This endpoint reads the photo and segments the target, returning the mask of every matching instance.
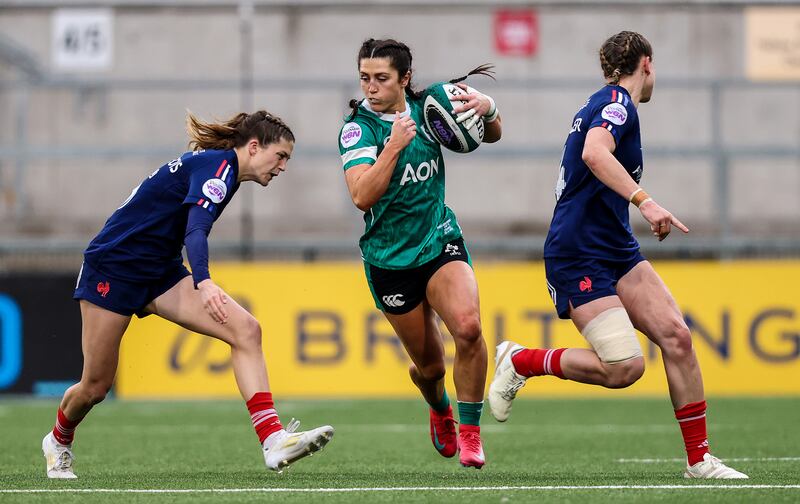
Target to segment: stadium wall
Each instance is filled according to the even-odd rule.
[[[800,142],[800,86],[756,87],[723,84],[745,80],[744,5],[549,5],[538,8],[538,54],[529,58],[500,56],[493,50],[493,7],[481,5],[459,7],[458,12],[433,2],[428,6],[257,7],[253,13],[253,44],[243,49],[237,10],[231,7],[118,7],[113,10],[115,39],[113,65],[108,71],[64,74],[53,68],[49,33],[53,8],[0,7],[0,34],[28,52],[46,73],[43,79],[25,84],[12,66],[0,65],[0,107],[14,113],[0,114],[0,164],[4,197],[0,199],[0,229],[6,236],[31,235],[88,239],[142,178],[186,148],[183,126],[186,108],[206,117],[224,117],[248,102],[268,108],[285,118],[298,135],[297,152],[284,179],[253,200],[257,240],[298,236],[357,237],[363,224],[347,196],[335,142],[347,100],[359,94],[354,58],[360,42],[367,37],[395,36],[408,42],[415,52],[416,81],[420,84],[455,76],[487,60],[497,64],[498,84],[475,78],[474,85],[493,93],[504,114],[504,140],[468,157],[448,156],[449,177],[448,198],[468,232],[491,236],[544,231],[550,219],[559,154],[574,112],[601,83],[596,51],[605,36],[622,29],[640,30],[654,43],[659,82],[654,101],[641,108],[646,160],[644,182],[652,194],[700,233],[719,230],[718,195],[721,188],[710,153],[714,149],[756,149],[756,153],[730,157],[726,182],[730,189],[731,223],[736,231],[791,236],[798,231],[800,160],[794,155],[771,157],[768,152],[797,149]],[[239,234],[243,201],[234,201],[215,230],[215,238],[237,238]],[[22,188],[15,185],[18,104],[27,103]],[[243,53],[252,58],[255,87],[251,96],[241,90]],[[534,148],[540,155],[524,154]]]

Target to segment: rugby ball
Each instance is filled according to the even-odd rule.
[[[469,119],[460,124],[456,123],[456,115],[452,111],[459,102],[450,100],[450,98],[476,91],[468,86],[468,92],[453,83],[437,83],[427,87],[423,93],[423,113],[426,129],[438,143],[450,150],[461,153],[471,152],[478,148],[484,138],[484,120],[479,120],[468,130],[464,125]]]

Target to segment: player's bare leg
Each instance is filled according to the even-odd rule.
[[[265,461],[268,469],[280,471],[293,462],[322,449],[331,439],[334,432],[332,427],[324,426],[308,431],[294,432],[300,422],[290,422],[284,430],[273,405],[261,342],[261,327],[257,320],[231,297],[225,306],[228,316],[225,325],[214,321],[203,305],[199,293],[194,287],[192,277],[185,277],[175,286],[148,305],[147,310],[192,331],[219,339],[230,345],[234,374],[241,393],[247,404],[254,427],[264,450]]]
[[[454,365],[454,379],[458,400],[460,426],[459,430],[460,460],[463,466],[481,468],[485,462],[480,435],[480,418],[482,410],[487,368],[487,351],[481,328],[478,289],[473,270],[466,262],[454,261],[446,264],[436,271],[428,283],[426,294],[428,301],[444,322],[454,339],[456,350]]]
[[[559,365],[560,373],[546,373],[556,375],[569,380],[611,388],[623,388],[631,385],[641,377],[644,371],[644,360],[641,356],[611,363],[602,361],[595,350],[579,348],[565,348],[560,355]],[[576,308],[570,308],[570,316],[575,326],[582,334],[587,326],[599,316],[615,308],[624,308],[618,296],[607,296],[586,303]]]
[[[710,454],[706,432],[706,408],[701,370],[692,344],[691,335],[678,306],[668,289],[649,262],[643,260],[618,281],[617,291],[636,328],[649,337],[661,350],[671,398],[684,439],[688,456],[686,478],[741,479],[747,476],[726,466]]]
[[[75,478],[72,466],[74,457],[71,450],[75,429],[94,405],[102,401],[112,386],[118,363],[119,348],[122,337],[130,321],[131,316],[123,316],[100,307],[81,299],[80,304],[82,320],[82,349],[84,360],[81,380],[66,391],[60,405],[54,430],[46,435],[42,442],[42,448],[47,464],[47,474],[49,478],[70,479]]]
[[[550,375],[583,383],[612,388],[623,388],[631,385],[641,377],[644,371],[644,361],[631,324],[624,312],[620,299],[616,296],[607,296],[589,302],[576,308],[570,307],[570,316],[577,329],[588,339],[593,339],[593,335],[607,330],[616,335],[610,344],[617,347],[615,351],[609,351],[607,345],[604,361],[595,350],[577,348],[545,349],[527,349],[513,342],[504,342],[497,346],[495,373],[489,389],[488,398],[492,414],[499,421],[506,421],[510,414],[513,401],[527,379],[534,376]]]
[[[85,300],[80,300],[80,305],[82,320],[82,351],[84,360],[81,381],[67,389],[60,406],[67,417],[73,420],[82,419],[94,405],[102,401],[113,384],[118,364],[121,340],[130,322],[131,317],[118,314],[97,306]]]
[[[262,334],[259,322],[234,300],[230,298],[225,306],[229,317],[224,325],[213,320],[204,307],[198,291],[194,287],[192,278],[188,276],[149,304],[145,310],[171,321],[191,331],[216,338],[230,345],[233,370],[242,397],[247,400],[258,392],[269,390],[269,383],[261,341]]]
[[[431,440],[435,448],[442,456],[451,457],[458,451],[457,436],[452,408],[444,386],[445,367],[443,342],[436,314],[427,302],[425,300],[409,312],[401,315],[385,313],[385,315],[403,344],[412,361],[409,371],[411,378],[429,405],[429,423]]]
[[[454,367],[454,380],[459,400],[463,401],[478,402],[483,400],[487,368],[487,349],[483,338],[480,319],[478,289],[473,270],[466,262],[454,261],[446,264],[435,273],[428,284],[426,295],[432,307],[439,315],[453,337],[456,348]]]
[[[424,301],[409,312],[401,315],[385,313],[387,319],[400,339],[413,363],[409,371],[412,380],[419,389],[425,400],[430,404],[436,404],[441,401],[444,390],[444,378],[445,374],[444,349],[441,334],[438,327],[435,314],[428,303]]]
[[[704,400],[704,391],[701,371],[694,351],[690,332],[676,303],[666,286],[649,263],[643,260],[618,281],[617,291],[635,327],[646,335],[661,348],[670,394],[674,408],[677,409],[689,403]]]
[[[565,378],[583,383],[599,385],[608,388],[624,388],[634,384],[644,373],[644,358],[636,357],[619,362],[603,362],[594,350],[575,348],[570,348],[565,350],[561,359],[561,366]],[[570,317],[577,330],[583,334],[590,323],[609,310],[624,307],[618,296],[608,296],[591,301],[576,308],[570,308]]]

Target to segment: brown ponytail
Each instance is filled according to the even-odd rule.
[[[264,110],[261,110],[251,114],[239,113],[224,122],[204,122],[188,111],[187,124],[187,131],[190,138],[189,145],[190,150],[206,149],[229,150],[246,144],[250,139],[255,137],[264,146],[277,142],[282,139],[294,142],[295,138],[290,128],[278,117],[271,114]]]

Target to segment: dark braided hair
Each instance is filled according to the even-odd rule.
[[[612,84],[618,84],[621,76],[632,75],[636,69],[642,56],[653,57],[652,47],[645,37],[638,33],[630,31],[623,31],[606,39],[599,52],[601,67],[605,77]]]
[[[391,66],[397,71],[401,79],[412,70],[412,55],[410,49],[406,44],[392,39],[378,40],[370,38],[363,42],[357,57],[357,65],[360,69],[360,63],[362,59],[379,58],[388,58]],[[493,78],[493,65],[485,64],[477,67],[464,76],[450,81],[452,83],[462,82],[471,75],[480,74]],[[422,97],[422,92],[415,90],[411,80],[405,88],[406,95],[412,99],[418,99]],[[347,121],[352,121],[357,114],[359,105],[363,100],[350,99],[349,105],[353,110]]]
[[[255,137],[261,145],[266,146],[284,139],[294,143],[295,138],[290,128],[278,117],[264,110],[260,110],[252,114],[238,113],[226,121],[214,123],[201,121],[189,111],[187,121],[187,130],[190,137],[189,148],[193,150],[200,148],[205,149],[211,149],[228,150],[245,145],[250,139]]]

